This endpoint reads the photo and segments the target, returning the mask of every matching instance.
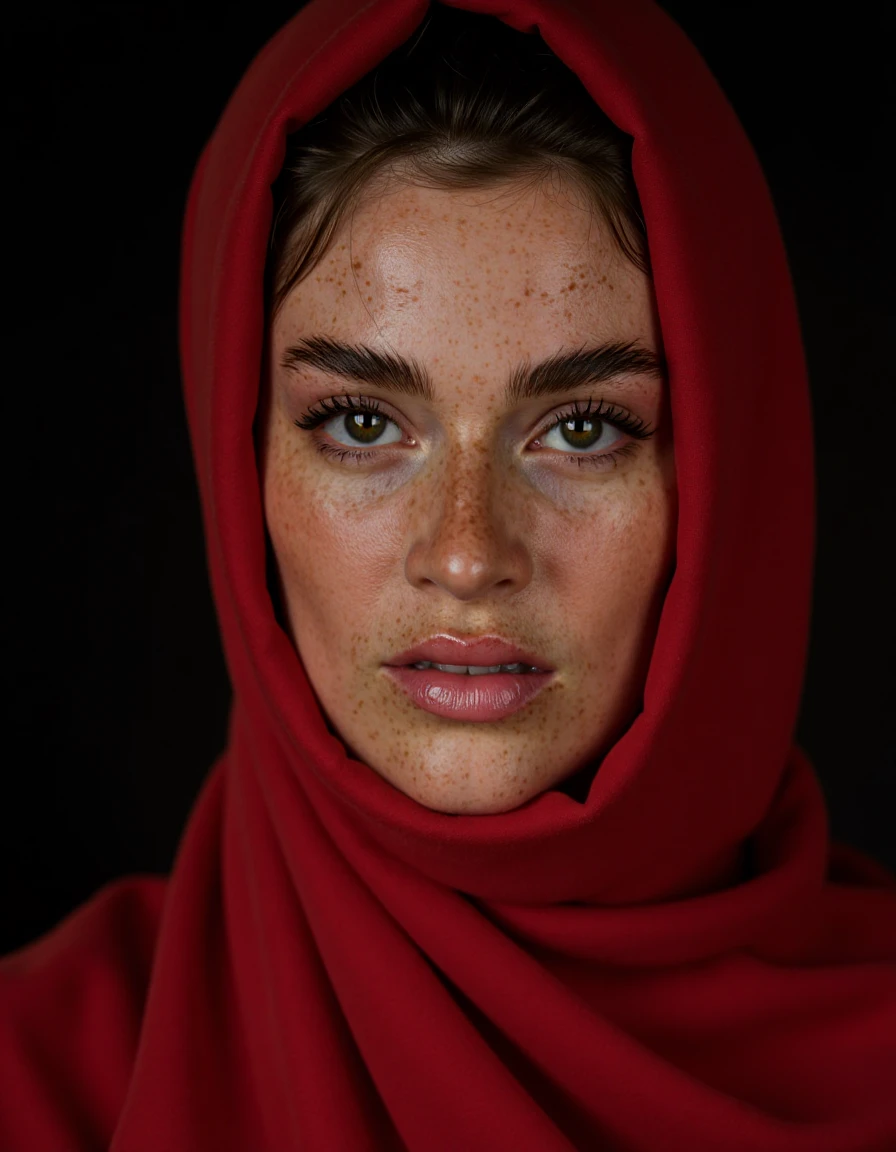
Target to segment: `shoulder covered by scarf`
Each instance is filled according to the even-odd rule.
[[[0,962],[0,1147],[18,1152],[260,1152],[407,1149],[417,1152],[659,1152],[885,1152],[896,1147],[896,879],[857,851],[831,843],[821,786],[793,737],[806,652],[813,541],[813,471],[809,396],[793,290],[770,196],[750,144],[705,64],[677,26],[648,0],[447,0],[541,36],[633,143],[633,170],[644,214],[671,393],[680,510],[676,556],[638,717],[599,765],[583,803],[553,788],[516,810],[488,817],[439,814],[416,803],[352,757],[328,729],[292,644],[277,622],[266,582],[264,521],[252,435],[263,346],[262,284],[271,220],[271,187],[282,166],[287,138],[408,39],[426,16],[427,0],[313,0],[261,50],[233,95],[199,161],[189,195],[182,249],[181,347],[188,416],[203,503],[211,576],[235,696],[228,741],[193,810],[169,881],[134,878],[109,886],[45,937]]]

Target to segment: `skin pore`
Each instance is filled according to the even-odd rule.
[[[663,357],[651,281],[620,254],[601,219],[576,189],[526,185],[446,192],[395,182],[363,198],[313,272],[293,288],[270,325],[259,430],[264,507],[289,631],[328,721],[352,754],[420,804],[445,813],[488,814],[512,810],[560,782],[613,745],[637,713],[662,603],[672,569],[677,508],[671,428],[664,379],[645,367],[572,384],[557,392],[509,401],[504,391],[515,370],[564,352],[608,343],[631,344]],[[420,709],[392,682],[382,666],[404,650],[442,632],[460,636],[496,635],[543,659],[556,672],[550,684],[518,713],[490,722],[452,720]],[[289,357],[288,350],[316,337],[365,345],[412,362],[430,380],[429,396],[346,378]],[[379,414],[362,413],[367,440],[356,440],[351,415],[332,411],[311,430],[295,423],[338,396],[374,402]],[[653,434],[643,440],[612,423],[619,413]]]

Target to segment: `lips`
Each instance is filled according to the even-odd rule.
[[[441,633],[397,655],[384,666],[385,673],[418,708],[446,719],[468,722],[485,722],[502,720],[526,708],[554,678],[554,669],[544,658],[496,636],[461,637]]]
[[[446,634],[439,634],[395,656],[385,663],[391,667],[411,666],[417,664],[445,665],[459,668],[521,665],[527,671],[551,672],[555,670],[544,658],[493,635],[464,638]]]

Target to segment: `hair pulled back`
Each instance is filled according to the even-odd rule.
[[[631,170],[631,137],[619,130],[599,108],[576,76],[553,54],[538,34],[520,33],[495,18],[435,4],[412,38],[288,139],[285,163],[273,188],[274,214],[267,265],[265,295],[269,317],[274,316],[289,293],[321,261],[341,224],[362,195],[394,181],[443,190],[475,189],[507,184],[576,186],[586,193],[586,204],[597,211],[622,254],[649,275],[646,233]]]

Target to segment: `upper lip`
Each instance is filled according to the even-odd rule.
[[[496,636],[488,635],[463,638],[442,632],[391,658],[387,663],[391,666],[409,665],[423,661],[447,665],[485,667],[518,663],[537,668],[542,671],[553,671],[552,667],[542,658]]]

